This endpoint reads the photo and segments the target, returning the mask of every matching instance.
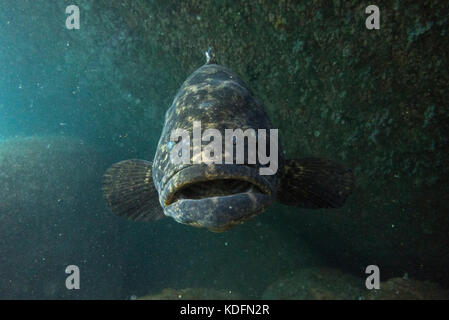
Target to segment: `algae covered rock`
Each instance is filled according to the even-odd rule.
[[[442,288],[437,284],[429,282],[410,279],[398,278],[392,278],[385,282],[381,282],[379,290],[372,290],[366,295],[366,299],[371,300],[449,300],[449,291]]]
[[[188,300],[236,300],[241,299],[241,295],[231,290],[220,290],[208,288],[193,288],[177,289],[167,288],[162,290],[162,292],[141,297],[137,298],[139,300],[179,300],[183,299]]]
[[[364,279],[353,276],[331,268],[321,267],[323,268],[311,268],[303,269],[293,272],[289,275],[276,281],[269,286],[262,295],[262,299],[279,300],[355,300],[360,298],[364,292]]]

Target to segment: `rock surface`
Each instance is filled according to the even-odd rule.
[[[393,278],[385,282],[381,282],[379,290],[372,290],[366,295],[366,299],[371,300],[449,300],[449,291],[442,288],[437,284],[425,281],[420,281],[411,279]]]
[[[352,276],[335,269],[323,267],[324,268],[312,268],[302,269],[294,272],[290,275],[280,279],[269,286],[262,295],[262,299],[279,300],[355,300],[361,298],[364,292],[364,283],[363,279]]]
[[[332,268],[308,268],[298,270],[285,277],[279,279],[268,286],[262,296],[262,299],[279,300],[386,300],[445,300],[449,299],[449,291],[444,289],[436,283],[411,279],[399,278],[392,278],[384,282],[380,282],[380,289],[367,290],[365,286],[365,280]]]
[[[178,289],[166,288],[159,293],[145,296],[137,298],[139,300],[183,300],[181,299],[190,300],[238,300],[242,297],[237,293],[230,290],[221,290],[206,288],[194,288]]]

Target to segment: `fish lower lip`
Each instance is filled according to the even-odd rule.
[[[277,181],[260,175],[257,168],[241,165],[199,165],[185,168],[173,175],[162,190],[161,195],[161,203],[164,208],[165,215],[173,218],[178,222],[198,227],[204,227],[212,231],[220,232],[225,231],[235,225],[245,221],[262,212],[272,203],[274,198],[272,194],[276,187],[272,184]]]
[[[165,214],[173,218],[178,222],[194,226],[207,228],[213,231],[219,232],[224,231],[235,225],[243,222],[263,211],[273,202],[272,197],[258,192],[244,192],[231,195],[210,197],[198,199],[179,199],[175,202],[165,207]]]
[[[269,181],[263,176],[259,175],[257,169],[243,165],[200,165],[196,166],[190,166],[174,174],[161,191],[161,204],[166,207],[179,200],[188,198],[195,200],[225,196],[230,196],[242,193],[254,191],[270,196],[274,188]]]

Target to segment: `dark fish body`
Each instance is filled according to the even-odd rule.
[[[112,211],[134,220],[155,220],[165,216],[172,217],[178,222],[219,232],[224,231],[262,212],[276,200],[286,204],[312,208],[329,208],[341,206],[354,187],[354,179],[351,171],[332,161],[318,158],[287,160],[282,159],[282,152],[278,152],[278,169],[275,175],[260,175],[260,161],[249,165],[246,154],[244,164],[228,163],[223,160],[221,164],[195,162],[195,152],[190,153],[190,162],[177,164],[171,161],[170,155],[173,145],[170,134],[177,129],[184,129],[192,138],[194,122],[201,122],[201,130],[216,129],[225,137],[225,129],[258,130],[263,129],[268,132],[272,126],[261,102],[256,99],[251,91],[237,74],[211,60],[188,77],[177,93],[172,104],[166,113],[164,127],[158,144],[153,163],[142,160],[127,160],[114,165],[106,172],[103,184],[105,197]],[[268,145],[275,142],[268,140]],[[245,147],[248,142],[245,138]],[[203,141],[202,146],[208,143]]]
[[[258,164],[250,166],[231,164],[183,164],[175,165],[170,160],[168,146],[170,142],[170,133],[177,128],[184,129],[192,135],[193,121],[201,121],[202,129],[215,128],[225,136],[224,129],[271,129],[271,124],[261,103],[256,100],[239,76],[223,66],[215,64],[206,64],[193,73],[182,85],[166,115],[165,124],[154,159],[153,176],[156,188],[159,192],[161,205],[166,207],[165,213],[179,222],[205,227],[216,230],[241,222],[262,211],[273,202],[277,187],[277,175],[258,175]],[[243,192],[232,193],[232,185],[227,195],[219,197],[206,193],[212,188],[218,192],[226,185],[234,184],[235,190]],[[192,200],[182,199],[173,203],[180,194],[186,193],[195,188],[198,198],[204,194],[204,198]],[[259,188],[258,192],[244,192],[252,186]],[[243,185],[243,190],[238,190],[239,185]]]

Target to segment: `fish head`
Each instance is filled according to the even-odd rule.
[[[260,175],[261,164],[249,161],[248,147],[251,141],[258,141],[259,129],[270,130],[271,124],[263,107],[236,73],[220,65],[208,64],[195,71],[184,83],[179,90],[171,106],[166,112],[165,123],[158,145],[153,164],[153,180],[159,195],[159,201],[166,215],[181,223],[197,227],[203,227],[216,232],[224,231],[251,218],[262,212],[274,201],[277,188],[278,174]],[[212,140],[201,140],[196,151],[194,144],[194,125],[200,123],[200,131],[203,138],[208,129],[213,129],[221,135],[222,140],[216,143],[221,146],[222,153],[216,156],[222,161],[202,161],[208,151],[206,147]],[[233,138],[232,145],[233,151],[228,159],[229,151],[226,147],[226,129],[239,130],[247,134],[247,138],[237,141]],[[181,150],[182,143],[187,144],[186,149],[188,153],[187,162],[177,163],[173,161],[173,151]],[[183,130],[188,133],[189,139],[174,142],[171,137],[173,130]],[[237,162],[237,143],[243,143],[244,161]],[[252,140],[248,137],[255,135]],[[215,143],[216,136],[212,139]]]

